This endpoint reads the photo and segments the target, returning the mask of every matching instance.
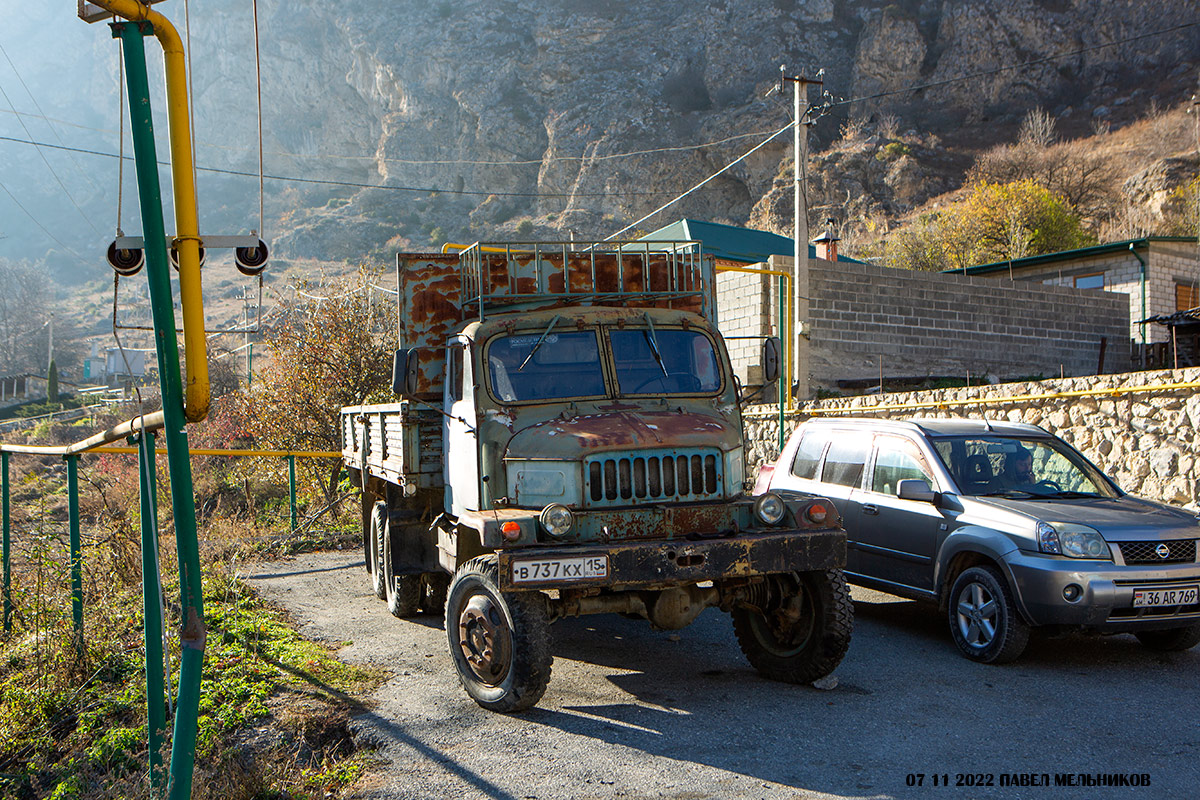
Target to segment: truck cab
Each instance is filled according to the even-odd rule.
[[[731,612],[742,649],[759,672],[784,680],[808,682],[832,672],[848,646],[852,614],[844,579],[845,540],[830,502],[811,496],[747,496],[738,384],[715,319],[712,264],[694,243],[637,243],[576,247],[479,245],[454,256],[400,256],[398,274],[401,314],[395,384],[401,403],[343,410],[343,438],[347,464],[364,493],[364,556],[376,590],[398,617],[444,609],[450,652],[467,693],[485,707],[504,712],[529,708],[543,695],[550,668],[548,625],[562,616],[609,612],[639,615],[661,629],[683,628],[708,606]]]

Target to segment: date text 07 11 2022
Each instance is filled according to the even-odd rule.
[[[952,786],[959,787],[1008,786],[1035,787],[1150,787],[1151,775],[1144,773],[932,773],[909,773],[906,777],[906,785],[912,787],[931,786],[935,787]]]

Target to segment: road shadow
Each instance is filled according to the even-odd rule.
[[[661,757],[700,764],[803,790],[847,796],[909,796],[906,777],[911,772],[979,770],[1001,771],[1146,771],[1146,754],[1131,751],[1122,737],[1061,736],[1077,726],[1063,720],[1067,709],[1091,707],[1087,730],[1128,728],[1128,710],[1121,702],[1097,707],[1096,696],[1126,697],[1133,683],[1152,697],[1162,697],[1163,708],[1155,715],[1190,756],[1182,770],[1173,765],[1170,779],[1183,785],[1200,778],[1195,756],[1200,746],[1193,723],[1170,709],[1199,699],[1191,677],[1200,665],[1200,652],[1161,654],[1143,650],[1131,636],[1036,638],[1016,665],[982,665],[961,657],[951,641],[943,615],[934,605],[897,600],[856,603],[856,629],[849,653],[834,673],[839,683],[831,690],[778,683],[759,677],[740,652],[727,615],[709,609],[690,627],[677,632],[655,632],[645,623],[609,615],[562,620],[554,625],[554,656],[613,670],[605,678],[630,697],[627,703],[570,704],[557,708],[536,707],[525,718],[531,722]]]

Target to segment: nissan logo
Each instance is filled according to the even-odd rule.
[[[1160,543],[1155,549],[1155,554],[1161,559],[1166,559],[1170,554],[1170,549],[1168,545],[1164,543]]]

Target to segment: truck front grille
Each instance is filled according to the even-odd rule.
[[[606,454],[585,458],[586,496],[590,507],[634,504],[639,501],[677,501],[686,502],[721,498],[723,481],[721,453],[715,449],[706,448],[630,454]]]
[[[1166,541],[1136,541],[1114,542],[1119,548],[1126,564],[1147,564],[1192,563],[1197,561],[1196,539],[1179,539]],[[1160,553],[1157,548],[1166,545],[1166,550]]]

